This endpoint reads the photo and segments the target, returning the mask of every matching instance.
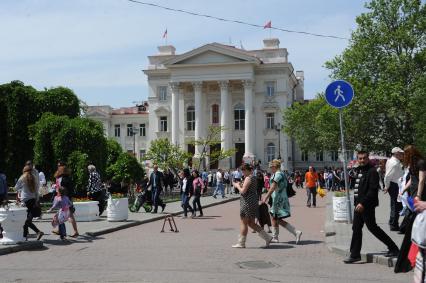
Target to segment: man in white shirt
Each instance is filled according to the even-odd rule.
[[[398,222],[399,218],[399,214],[402,208],[401,203],[397,201],[399,192],[399,187],[398,183],[400,179],[404,174],[403,167],[401,163],[403,159],[404,155],[404,151],[398,147],[394,147],[391,152],[392,152],[392,157],[387,161],[386,166],[386,171],[384,179],[384,191],[389,193],[390,199],[390,216],[389,223],[391,231],[399,231],[399,224]]]
[[[225,198],[224,186],[223,181],[223,174],[221,169],[219,168],[216,174],[216,189],[213,195],[214,198],[216,198],[216,195],[220,193],[221,193],[223,199],[224,198]]]

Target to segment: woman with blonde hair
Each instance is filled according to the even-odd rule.
[[[234,248],[245,248],[246,239],[248,231],[248,226],[258,233],[258,234],[265,242],[267,247],[268,247],[272,239],[259,225],[255,224],[255,219],[258,209],[258,204],[259,200],[257,194],[257,180],[256,176],[253,176],[253,168],[248,164],[244,164],[242,167],[243,174],[245,178],[242,184],[238,182],[233,182],[233,186],[238,190],[241,196],[240,199],[240,217],[241,221],[240,226],[240,233],[238,243],[232,246]]]
[[[283,226],[287,230],[296,237],[296,244],[298,244],[301,238],[302,232],[298,230],[288,222],[284,221],[284,219],[291,216],[290,209],[290,205],[287,194],[287,177],[279,169],[281,165],[281,161],[274,159],[276,160],[271,161],[270,166],[273,175],[271,176],[270,181],[270,188],[265,196],[262,201],[263,203],[267,203],[268,199],[272,196],[272,205],[270,209],[270,213],[272,218],[272,235],[273,237],[272,242],[279,243],[278,235],[279,237],[279,225]]]
[[[28,235],[28,228],[30,228],[37,233],[37,240],[40,240],[44,233],[37,228],[32,221],[34,216],[41,216],[39,215],[35,215],[36,210],[38,210],[37,204],[39,196],[37,180],[36,179],[32,172],[32,166],[26,165],[23,170],[23,173],[16,183],[15,187],[18,193],[18,196],[21,202],[23,202],[27,208],[27,218],[23,227],[23,235],[27,241]]]

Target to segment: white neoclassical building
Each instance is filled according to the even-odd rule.
[[[287,135],[276,130],[277,126],[283,125],[282,116],[282,109],[288,107],[296,100],[304,101],[304,76],[302,71],[295,72],[293,66],[288,59],[288,51],[284,48],[279,48],[279,39],[265,39],[263,48],[256,50],[245,50],[217,43],[207,44],[182,54],[176,54],[173,46],[158,46],[159,53],[149,57],[149,65],[143,72],[147,75],[149,88],[148,100],[150,109],[149,118],[150,129],[148,136],[149,141],[159,138],[169,138],[171,142],[178,145],[197,156],[201,150],[190,145],[189,141],[204,137],[210,125],[219,125],[228,129],[221,134],[221,144],[216,146],[225,149],[235,148],[236,152],[231,161],[222,162],[221,167],[235,167],[242,163],[243,158],[260,160],[264,165],[273,158],[282,157],[285,168],[291,168],[293,164],[293,143]]]

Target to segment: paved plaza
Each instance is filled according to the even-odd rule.
[[[160,233],[162,221],[156,221],[92,238],[87,236],[81,237],[64,245],[53,236],[49,236],[44,239],[44,250],[18,252],[0,257],[1,282],[411,282],[412,274],[394,274],[392,269],[385,266],[374,264],[362,264],[346,265],[342,263],[343,257],[329,252],[325,244],[324,226],[327,199],[320,199],[318,207],[309,209],[305,205],[305,192],[299,189],[297,196],[291,199],[293,216],[289,221],[303,231],[301,244],[296,246],[293,237],[283,230],[280,235],[281,244],[274,244],[268,249],[258,248],[265,243],[255,234],[249,233],[246,249],[232,249],[231,245],[236,242],[239,228],[239,201],[233,201],[206,209],[203,218],[191,219],[183,219],[176,217],[179,233]]]

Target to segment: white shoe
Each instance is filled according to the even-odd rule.
[[[271,241],[271,243],[279,243],[279,241],[278,237],[273,237]]]
[[[269,245],[271,242],[273,238],[273,237],[267,234],[264,230],[260,230],[258,233],[259,237],[260,236],[264,241],[265,239],[266,247],[269,247]]]
[[[241,236],[240,234],[237,244],[233,245],[232,244],[232,248],[245,248],[246,237],[245,236]]]
[[[302,231],[296,231],[296,245],[299,243],[302,235]]]

